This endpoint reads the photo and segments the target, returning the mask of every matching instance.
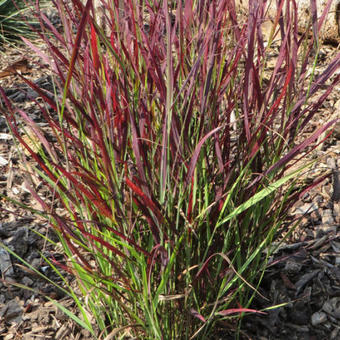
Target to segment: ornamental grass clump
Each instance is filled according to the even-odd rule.
[[[1,91],[6,107],[5,112],[9,126],[19,142],[27,149],[36,165],[34,173],[52,191],[53,202],[46,201],[31,187],[32,196],[41,203],[43,214],[58,234],[67,260],[66,269],[74,276],[78,287],[70,292],[82,313],[78,321],[96,337],[123,338],[128,334],[139,339],[210,339],[220,331],[226,336],[245,312],[263,313],[250,308],[265,269],[269,247],[284,221],[288,210],[300,196],[323,178],[303,179],[309,165],[305,157],[320,136],[332,126],[333,120],[313,131],[305,140],[300,137],[329,94],[339,82],[340,75],[333,76],[340,64],[339,54],[322,73],[315,75],[318,47],[317,34],[327,14],[327,9],[317,17],[315,2],[312,8],[312,36],[298,34],[296,1],[280,1],[269,39],[265,43],[261,29],[267,6],[266,1],[249,1],[249,17],[239,18],[233,1],[222,0],[216,1],[101,1],[101,11],[96,11],[91,0],[83,4],[78,0],[66,1],[56,0],[64,32],[57,31],[40,10],[36,9],[42,28],[50,28],[42,37],[48,46],[49,56],[25,39],[27,44],[41,56],[53,72],[56,91],[53,97],[26,80],[42,97],[41,113],[54,137],[46,138],[38,126],[22,111],[14,108]],[[41,146],[38,152],[21,135],[21,122],[30,126]],[[274,39],[279,41],[274,69],[266,67]],[[50,261],[54,268],[61,273],[59,263]]]

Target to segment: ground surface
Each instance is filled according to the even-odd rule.
[[[244,320],[242,331],[243,339],[340,339],[340,177],[338,167],[340,168],[340,130],[338,125],[334,134],[309,157],[319,157],[309,176],[329,172],[329,178],[305,196],[291,212],[291,218],[302,217],[299,225],[280,246],[272,257],[267,271],[260,289],[262,294],[267,297],[268,301],[255,299],[253,308],[263,308],[270,305],[286,304],[281,308],[270,311],[266,317],[252,315]],[[12,339],[92,339],[85,331],[81,331],[72,321],[54,307],[44,296],[58,299],[59,302],[72,309],[72,302],[50,284],[26,267],[5,249],[0,247],[0,268],[2,279],[0,286],[0,338],[7,340]],[[57,283],[59,278],[51,271],[41,255],[51,258],[58,258],[58,250],[50,246],[33,231],[52,237],[44,223],[30,213],[1,198],[0,205],[0,241],[26,260],[29,264]],[[37,82],[48,90],[52,89],[46,68],[42,67],[36,57],[28,55],[25,49],[6,47],[0,59],[0,85],[17,105],[28,112],[31,117],[44,129],[44,124],[37,108],[31,100],[37,94],[22,92],[25,83],[13,72],[14,68],[21,71],[30,79]],[[25,168],[6,125],[4,117],[0,115],[0,194],[34,206],[24,180]],[[340,116],[340,87],[329,98],[320,112],[310,125],[311,131],[332,118]],[[322,56],[317,70],[321,71],[337,52],[337,47],[324,45],[321,50]],[[228,339],[224,325],[220,325],[220,334],[217,338]],[[32,291],[19,288],[14,285],[19,284],[30,287]],[[48,197],[49,193],[41,186],[41,196]],[[281,238],[287,231],[283,230],[280,235]]]

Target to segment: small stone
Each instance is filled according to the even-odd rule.
[[[30,249],[30,251],[26,258],[28,263],[33,263],[31,262],[35,259],[40,259],[40,255],[38,251]]]
[[[332,301],[330,300],[326,301],[325,302],[322,307],[322,308],[326,313],[331,314],[333,312],[333,308]]]
[[[322,312],[315,312],[311,317],[311,322],[313,326],[316,326],[323,323],[327,321],[327,317],[326,313]]]
[[[31,263],[31,266],[36,269],[39,269],[41,265],[41,259],[39,258],[34,258]]]
[[[34,282],[28,277],[26,276],[22,278],[22,282],[25,286],[29,286],[33,285]]]
[[[290,275],[292,275],[296,274],[301,270],[302,264],[298,262],[291,260],[287,260],[287,261],[285,265],[284,271]]]
[[[0,269],[2,276],[6,278],[14,275],[14,272],[12,264],[10,257],[10,255],[5,249],[1,248],[0,249]]]
[[[19,256],[22,257],[24,256],[28,249],[28,229],[26,228],[21,228],[17,230],[14,236],[11,244],[14,248],[15,253]]]

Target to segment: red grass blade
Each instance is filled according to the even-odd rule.
[[[190,312],[192,315],[200,320],[204,323],[206,322],[206,319],[194,309],[191,309]]]
[[[97,39],[96,32],[94,27],[92,23],[91,24],[91,46],[93,58],[94,67],[97,72],[99,72],[100,63],[99,58],[98,50],[97,45],[98,44]]]
[[[192,177],[195,169],[198,158],[202,147],[205,142],[210,136],[214,134],[222,128],[223,127],[217,127],[204,136],[197,145],[195,149],[189,165],[188,172],[186,179],[186,184],[188,185],[191,180]]]
[[[160,223],[164,222],[164,218],[154,202],[136,185],[129,179],[127,177],[125,180],[126,183],[135,194],[140,197],[146,206],[155,214],[157,218]]]
[[[266,315],[267,313],[253,309],[245,308],[232,308],[230,309],[224,310],[217,312],[218,315],[227,316],[227,315],[236,314],[246,313],[246,312],[259,314]]]

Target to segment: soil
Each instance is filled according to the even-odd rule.
[[[277,241],[277,248],[271,258],[259,291],[269,300],[255,298],[252,308],[260,309],[275,305],[282,306],[268,311],[266,316],[253,314],[244,318],[242,325],[241,337],[245,339],[340,339],[340,136],[340,129],[338,123],[333,134],[307,157],[319,158],[311,170],[306,176],[329,173],[329,177],[305,196],[292,210],[289,219],[299,219],[298,226],[290,233],[284,229],[280,232]],[[14,339],[34,340],[39,339],[92,339],[89,333],[81,329],[68,317],[58,310],[48,298],[55,299],[67,308],[76,311],[72,301],[37,273],[45,274],[52,281],[62,284],[59,277],[52,271],[44,258],[62,260],[57,247],[53,247],[41,237],[37,233],[53,239],[57,242],[47,225],[35,215],[2,198],[0,204],[0,269],[2,278],[0,284],[0,338],[5,340]],[[36,56],[27,56],[27,51],[18,47],[5,47],[0,63],[0,85],[15,104],[26,111],[43,130],[44,124],[32,99],[40,100],[34,91],[29,91],[16,71],[24,73],[26,77],[48,90],[52,90],[47,68],[42,67]],[[0,195],[35,206],[28,191],[24,177],[26,169],[23,164],[30,165],[30,159],[23,160],[18,152],[7,126],[4,117],[0,114]],[[340,115],[340,87],[328,97],[320,114],[309,124],[311,130]],[[336,46],[324,45],[321,49],[321,56],[317,71],[323,70],[338,50]],[[220,324],[217,329],[221,335],[216,335],[216,339],[232,339],[234,336],[225,334],[227,325]],[[10,252],[13,251],[30,264],[36,271],[29,268]],[[42,196],[48,197],[49,193],[42,186],[39,191]],[[21,288],[29,286],[30,290]]]

